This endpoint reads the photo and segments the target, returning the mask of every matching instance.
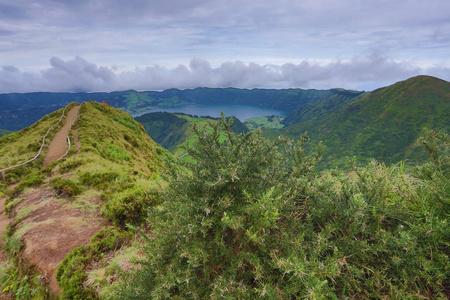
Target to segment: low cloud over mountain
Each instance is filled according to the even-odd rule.
[[[214,67],[206,60],[195,58],[190,61],[189,65],[179,65],[175,68],[171,69],[158,65],[149,66],[144,68],[140,67],[130,70],[120,70],[114,67],[102,66],[92,63],[81,57],[76,57],[70,60],[64,60],[54,56],[50,60],[50,68],[35,72],[22,71],[14,66],[3,66],[0,70],[0,93],[47,91],[51,92],[108,91],[133,89],[138,90],[161,90],[170,88],[221,87],[256,88],[310,88],[325,89],[338,87],[347,89],[370,90],[419,74],[427,74],[446,79],[450,78],[450,69],[434,67],[426,68],[420,67],[409,61],[397,62],[377,52],[365,57],[355,57],[350,60],[338,60],[326,62],[304,61],[297,64],[291,63],[279,65],[250,63],[246,64],[240,61],[226,62]]]

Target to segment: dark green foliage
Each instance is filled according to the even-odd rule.
[[[27,175],[14,190],[14,194],[17,194],[24,190],[27,187],[39,186],[40,185],[44,182],[40,173],[33,173],[28,175]]]
[[[339,171],[315,173],[313,167],[320,155],[320,149],[314,156],[306,156],[304,150],[308,139],[304,135],[296,145],[284,140],[270,142],[261,138],[259,132],[237,135],[231,132],[229,123],[222,120],[221,125],[215,127],[212,133],[196,127],[197,141],[187,150],[196,162],[189,166],[189,176],[173,170],[169,186],[162,194],[162,205],[151,208],[148,220],[152,227],[152,234],[147,238],[146,259],[135,273],[124,275],[124,284],[118,291],[118,298],[141,299],[156,298],[245,299],[265,298],[350,299],[414,298],[418,295],[435,298],[444,297],[442,286],[450,280],[449,243],[449,228],[448,137],[435,135],[442,141],[437,144],[433,138],[423,141],[439,159],[433,159],[433,168],[420,168],[419,178],[406,174],[403,165],[388,167],[375,161],[362,168],[351,163],[352,172],[348,173]],[[225,130],[227,138],[223,143],[219,139],[221,130]],[[295,163],[288,165],[287,156]],[[447,150],[438,150],[438,144]]]
[[[78,195],[82,192],[82,187],[77,183],[69,179],[59,178],[54,178],[51,182],[51,184],[53,188],[59,196],[60,195],[70,197],[72,197]]]
[[[139,135],[140,133],[140,129],[138,125],[136,123],[130,115],[128,118],[122,117],[114,117],[113,119],[119,123],[133,130]]]
[[[106,148],[104,154],[109,158],[116,160],[121,160],[130,161],[131,159],[131,157],[124,149],[117,145],[112,144],[108,144]]]
[[[92,287],[83,285],[86,275],[87,268],[90,264],[101,260],[107,252],[118,248],[129,241],[133,235],[130,232],[124,231],[116,227],[106,227],[101,230],[91,238],[91,244],[77,247],[68,255],[65,258],[58,268],[56,276],[58,283],[63,290],[62,297],[64,299],[78,299],[82,300],[87,299],[96,299],[97,297],[93,288]]]
[[[419,216],[424,224],[422,228],[418,228],[421,239],[424,240],[430,239],[434,244],[434,246],[445,252],[448,256],[442,258],[448,260],[450,245],[450,226],[449,222],[450,218],[450,137],[446,134],[442,132],[437,132],[430,130],[426,136],[422,137],[419,141],[426,149],[430,157],[431,162],[416,168],[417,178],[427,183],[421,187],[420,193],[424,197],[423,201],[417,204],[424,213],[423,215]],[[450,284],[448,280],[446,284]],[[449,274],[450,270],[446,272]]]
[[[121,176],[122,175],[117,172],[112,171],[108,172],[84,172],[79,174],[82,183],[89,186],[96,187],[102,189],[107,189],[109,184],[115,180],[121,177]]]
[[[138,187],[129,188],[125,191],[112,196],[102,205],[102,216],[108,218],[118,225],[124,225],[127,223],[139,224],[146,217],[146,213],[148,208],[158,203],[158,198],[157,194],[145,191]]]
[[[218,297],[246,298],[259,295],[264,287],[264,282],[269,282],[275,277],[283,277],[270,263],[272,252],[270,248],[279,243],[273,234],[280,231],[278,220],[281,216],[283,204],[279,197],[279,192],[276,187],[287,178],[289,171],[283,167],[288,161],[277,150],[280,145],[289,146],[285,140],[274,142],[262,139],[258,130],[242,135],[234,134],[231,130],[231,125],[222,119],[221,123],[213,126],[213,132],[209,135],[205,129],[194,127],[199,141],[193,146],[186,149],[197,162],[191,166],[192,175],[174,173],[170,186],[162,196],[165,202],[151,210],[149,222],[154,226],[155,239],[148,244],[149,264],[146,263],[143,271],[129,279],[127,283],[138,288],[129,290],[127,296],[137,299],[179,296],[195,298]],[[226,142],[220,142],[221,130],[225,130],[227,137]],[[309,172],[300,166],[293,171],[297,174]],[[266,292],[272,297],[278,292],[274,289]]]

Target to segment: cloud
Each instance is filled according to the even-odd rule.
[[[76,57],[72,60],[66,62],[56,57],[52,57],[50,60],[51,68],[41,72],[42,78],[48,89],[53,85],[55,89],[59,89],[69,91],[83,91],[110,90],[115,84],[116,76],[110,68],[106,67],[99,67],[96,65],[91,63],[80,57]]]
[[[191,82],[202,75],[185,63],[192,57],[201,57],[214,66],[227,61],[232,63],[223,67],[223,72],[232,67],[242,75],[250,73],[252,78],[244,78],[244,82],[261,82],[263,78],[257,79],[250,69],[259,67],[248,64],[252,61],[262,64],[306,60],[315,71],[320,72],[315,61],[345,57],[347,62],[341,61],[342,68],[349,68],[347,60],[375,49],[382,49],[397,61],[403,59],[411,61],[415,59],[440,61],[448,59],[450,22],[448,15],[450,0],[400,0],[396,1],[378,0],[317,0],[313,1],[273,0],[244,1],[238,0],[169,0],[161,1],[131,0],[127,1],[117,0],[42,0],[38,1],[16,0],[0,2],[0,55],[2,63],[37,71],[45,66],[49,57],[72,57],[77,55],[101,65],[141,66],[143,74],[147,66],[154,66],[157,62],[173,69],[182,62],[191,74]],[[237,61],[246,61],[244,69]],[[225,82],[240,84],[230,78]],[[164,72],[179,74],[172,69]]]
[[[306,61],[296,64],[291,63],[279,65],[269,64],[244,63],[240,61],[225,62],[215,68],[206,60],[198,58],[193,58],[187,66],[182,64],[172,69],[157,65],[126,71],[118,71],[114,68],[106,66],[99,66],[80,57],[65,61],[56,57],[50,58],[50,68],[36,72],[23,72],[13,66],[5,66],[0,69],[0,93],[49,91],[53,92],[75,92],[112,91],[133,89],[138,90],[162,90],[172,88],[183,89],[201,87],[273,88],[314,88],[319,89],[340,88],[364,90],[369,90],[381,87],[420,74],[427,74],[437,76],[445,80],[450,79],[450,69],[443,67],[421,68],[408,61],[399,62],[389,59],[378,52],[365,57],[356,57],[350,60],[337,60],[326,63],[322,63]]]

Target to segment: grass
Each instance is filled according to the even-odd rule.
[[[159,187],[163,183],[160,174],[163,170],[166,161],[174,159],[171,154],[151,140],[142,126],[127,114],[108,105],[86,102],[81,106],[79,118],[72,128],[77,132],[77,139],[72,140],[74,145],[78,143],[80,146],[78,151],[73,147],[65,158],[53,163],[42,169],[42,159],[24,168],[17,168],[6,173],[8,182],[0,185],[2,193],[9,193],[5,187],[12,182],[20,182],[14,192],[14,196],[8,200],[7,210],[13,212],[15,206],[24,199],[22,195],[26,188],[51,185],[68,207],[89,214],[93,212],[97,215],[101,213],[112,223],[124,224],[130,222],[138,222],[146,213],[147,207],[155,203],[148,191]],[[0,167],[21,162],[35,155],[35,151],[42,136],[61,114],[61,109],[19,133],[15,133],[0,138]],[[22,226],[18,222],[16,227],[12,228],[6,247],[14,257],[19,257],[22,246],[20,241],[23,233],[36,224],[32,223]],[[26,205],[16,215],[17,220],[25,220],[34,208]],[[52,140],[50,136],[46,145]],[[71,283],[65,283],[72,287]],[[45,155],[46,146],[43,153]]]
[[[267,116],[263,117],[257,117],[246,119],[244,123],[249,129],[256,129],[261,127],[266,128],[279,129],[284,127],[284,125],[280,123],[284,118],[277,116]]]
[[[60,119],[63,109],[60,109],[46,116],[34,124],[17,132],[4,136],[0,138],[0,169],[1,169],[20,164],[32,158],[37,154],[42,143],[42,140],[48,129],[56,123]],[[34,162],[30,163],[23,167],[20,167],[7,171],[5,175],[6,179],[10,184],[18,181],[25,175],[40,169],[42,165],[46,150],[53,136],[64,124],[67,113],[76,103],[71,103],[68,106],[64,117],[57,127],[56,125],[46,138],[45,145],[42,151],[39,159]]]
[[[190,122],[200,123],[207,120],[211,120],[210,119],[203,117],[193,117],[188,115],[182,114],[178,115],[180,114],[174,114],[185,119]]]
[[[122,248],[112,254],[112,256],[105,257],[103,260],[108,262],[105,266],[87,273],[87,277],[86,284],[91,286],[97,290],[100,299],[112,299],[116,294],[115,288],[121,283],[120,272],[127,271],[136,267],[134,263],[143,258],[141,247],[135,241],[134,245]]]
[[[79,153],[72,152],[51,171],[53,175],[59,176],[63,175],[70,178],[60,179],[52,183],[56,190],[63,194],[71,197],[76,196],[71,202],[71,204],[86,210],[100,209],[105,216],[113,221],[124,220],[132,214],[136,220],[141,217],[135,216],[136,212],[143,213],[144,206],[151,203],[146,201],[140,202],[135,199],[143,199],[139,193],[130,195],[129,191],[144,191],[158,186],[161,180],[159,174],[163,167],[164,161],[172,159],[170,154],[151,140],[142,126],[127,114],[108,105],[89,102],[82,105],[79,119],[73,128],[77,130],[79,141],[81,145]],[[94,195],[101,195],[102,203]],[[127,202],[127,209],[122,206],[123,201]]]

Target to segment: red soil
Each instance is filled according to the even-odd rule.
[[[68,148],[67,137],[68,137],[70,128],[73,123],[80,108],[80,106],[74,106],[69,112],[67,116],[65,124],[55,135],[49,146],[44,162],[44,166],[45,166],[54,161],[58,159],[65,154]]]
[[[21,254],[23,266],[35,268],[41,273],[41,277],[49,286],[51,294],[58,295],[62,292],[56,280],[56,273],[58,266],[67,255],[72,251],[74,247],[89,243],[91,236],[97,232],[104,226],[106,221],[98,215],[98,211],[88,209],[75,200],[67,199],[56,196],[48,183],[36,189],[29,189],[20,195],[21,201],[16,206],[9,217],[4,212],[6,196],[0,197],[0,235],[2,235],[9,223],[14,224],[14,231],[20,231],[20,239],[25,248]],[[81,106],[76,106],[69,111],[65,125],[55,136],[49,146],[44,165],[60,158],[68,150],[67,138],[70,128]],[[4,240],[0,238],[0,263],[7,261],[7,256],[2,250]],[[9,299],[10,295],[4,294],[0,293],[0,299]],[[99,199],[84,199],[90,203],[97,203]],[[75,138],[75,147],[80,148],[79,141]],[[69,174],[63,177],[70,177]]]

